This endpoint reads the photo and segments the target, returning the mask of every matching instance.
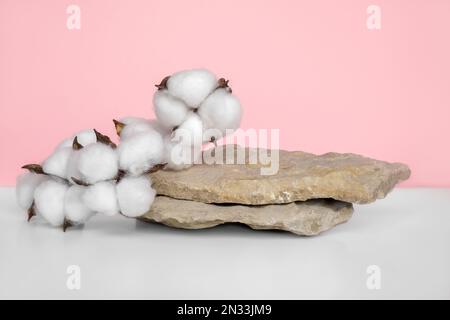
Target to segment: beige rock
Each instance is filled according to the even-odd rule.
[[[172,227],[188,229],[203,229],[226,223],[243,223],[254,229],[275,229],[288,231],[300,235],[316,235],[350,219],[353,212],[352,204],[330,199],[321,199],[277,205],[252,206],[240,205],[218,205],[186,200],[180,200],[158,195],[155,200],[150,211],[138,219],[161,223]]]
[[[390,163],[368,158],[354,154],[327,153],[322,155],[315,155],[299,151],[291,152],[280,150],[279,155],[279,171],[273,175],[261,175],[262,163],[251,164],[249,154],[255,155],[258,149],[245,149],[246,153],[244,164],[199,164],[183,171],[169,171],[163,170],[152,174],[153,185],[159,194],[181,199],[193,200],[208,203],[234,203],[255,205],[288,203],[296,201],[304,201],[310,199],[327,198],[360,204],[369,203],[385,197],[398,182],[405,180],[410,176],[410,171],[407,165],[399,163]],[[234,148],[236,154],[239,148]]]

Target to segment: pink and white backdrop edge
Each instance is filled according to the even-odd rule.
[[[450,187],[450,8],[450,0],[398,0],[380,1],[348,0],[338,1],[310,0],[306,1],[284,0],[161,0],[155,1],[65,0],[0,0],[0,185],[13,185],[22,164],[39,161],[45,158],[59,141],[80,129],[93,127],[114,136],[111,119],[129,115],[153,118],[151,102],[155,84],[165,75],[186,68],[205,67],[229,79],[244,108],[242,128],[279,128],[281,148],[321,153],[330,151],[359,153],[375,158],[406,163],[412,168],[412,177],[401,186]],[[373,3],[381,8],[381,30],[370,30],[366,27],[367,7]],[[68,30],[66,9],[72,3],[81,8],[81,30]]]

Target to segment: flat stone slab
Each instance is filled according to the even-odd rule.
[[[239,205],[223,205],[209,204],[186,200],[181,200],[163,196],[157,196],[150,211],[138,219],[161,223],[172,227],[188,229],[200,229],[213,227],[225,223],[239,223],[247,225],[254,229],[274,229],[288,231],[300,235],[310,236],[316,235],[350,219],[353,212],[352,204],[330,199],[320,199],[276,205],[253,206]]]
[[[330,198],[347,202],[361,204],[369,203],[385,197],[394,187],[398,183],[409,178],[411,170],[404,164],[387,162],[373,159],[350,153],[328,153],[321,155],[316,155],[299,151],[279,151],[279,171],[273,175],[261,175],[261,168],[266,166],[259,163],[253,164],[249,161],[250,154],[254,155],[258,153],[258,149],[245,148],[245,164],[198,164],[188,169],[180,171],[161,170],[152,174],[153,185],[159,195],[169,196],[173,198],[191,200],[207,203],[232,203],[253,205],[272,204],[278,204],[322,198]],[[234,146],[234,152],[238,152],[242,148]]]

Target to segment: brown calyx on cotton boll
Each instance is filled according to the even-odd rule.
[[[28,223],[30,221],[32,217],[36,216],[36,213],[34,205],[34,201],[33,201],[30,207],[27,211],[27,219]]]
[[[75,150],[79,150],[83,148],[83,144],[82,146],[78,141],[78,139],[79,138],[75,137],[72,144],[72,149]]]
[[[155,165],[151,168],[144,173],[146,174],[150,174],[158,171],[164,169],[167,164],[168,163],[163,163],[161,164],[157,164]]]
[[[126,125],[123,123],[114,119],[113,118],[113,122],[116,130],[117,136],[118,134],[119,138],[122,131]]]
[[[111,139],[107,136],[102,134],[95,129],[94,130],[96,136],[97,142],[107,145],[114,149],[117,148],[117,145],[111,141]]]
[[[83,181],[77,178],[73,177],[71,177],[72,181],[76,184],[82,186],[90,186],[90,184]]]
[[[66,229],[73,226],[73,223],[69,220],[65,218],[64,217],[63,226],[62,224],[63,232],[67,231],[66,230]]]
[[[21,167],[22,169],[26,169],[33,173],[40,174],[45,174],[41,165],[37,164],[28,164]]]
[[[220,78],[217,83],[217,89],[219,88],[223,88],[230,92],[231,94],[232,92],[231,86],[230,88],[229,86],[229,80],[227,80],[224,78]]]
[[[121,169],[119,169],[117,176],[115,178],[116,183],[119,183],[124,176],[126,175],[126,171],[125,171]]]
[[[167,88],[167,81],[169,80],[170,76],[165,76],[167,77],[163,78],[161,82],[159,83],[161,84],[156,84],[155,87],[157,87],[158,90],[162,90]]]

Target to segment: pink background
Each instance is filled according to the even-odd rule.
[[[205,67],[230,79],[234,91],[240,98],[244,108],[243,128],[280,128],[281,147],[320,153],[331,151],[360,153],[377,158],[408,163],[413,171],[412,177],[404,186],[450,186],[450,8],[450,0],[335,1],[235,0],[81,1],[36,1],[0,0],[0,185],[13,185],[22,164],[41,161],[59,141],[82,128],[94,127],[113,136],[112,118],[128,115],[152,117],[151,100],[155,84],[164,76],[178,70],[195,67]],[[382,29],[376,32],[366,29],[367,7],[371,4],[380,5],[382,12]],[[81,30],[67,30],[66,25],[68,4],[78,4],[81,9]]]

